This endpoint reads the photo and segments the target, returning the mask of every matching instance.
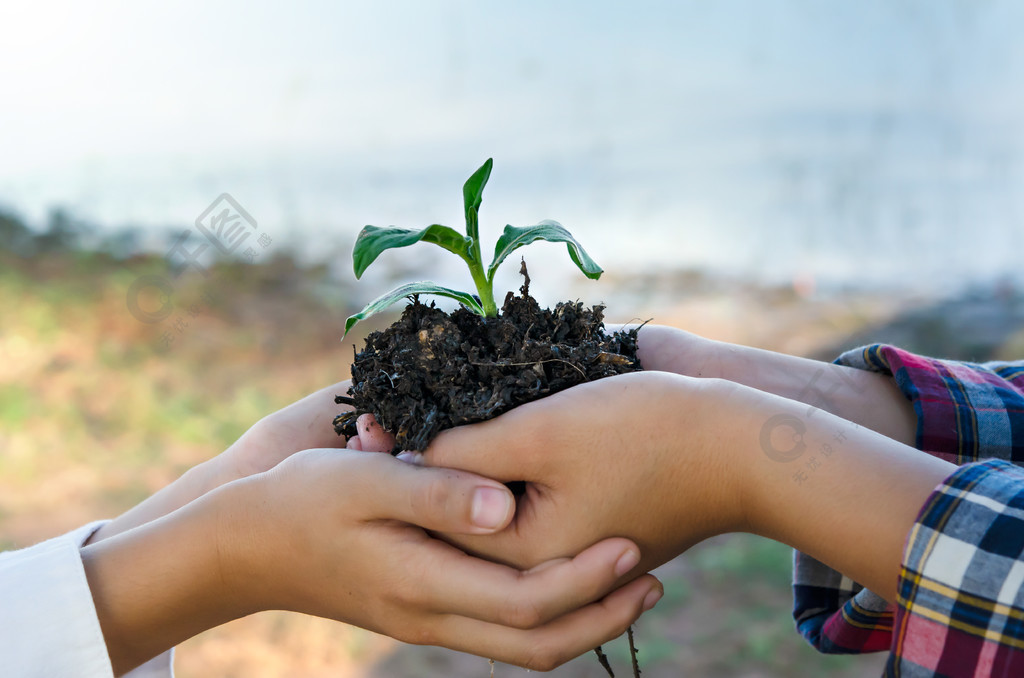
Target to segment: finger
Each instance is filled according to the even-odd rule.
[[[569,613],[535,629],[522,630],[458,616],[446,617],[436,625],[437,638],[431,638],[429,642],[535,670],[547,671],[555,668],[563,663],[619,636],[639,617],[649,596],[656,602],[662,590],[661,584],[651,575],[645,575],[639,579],[615,591],[601,600]]]
[[[450,469],[432,469],[405,463],[381,455],[387,467],[378,474],[381,481],[359,487],[371,517],[392,519],[420,526],[429,530],[467,534],[488,534],[505,527],[512,519],[515,507],[513,495],[504,485],[489,479]]]
[[[346,444],[346,449],[359,451],[363,451],[363,445],[358,435],[349,438]]]
[[[606,334],[613,334],[619,332],[624,332],[636,329],[641,331],[648,326],[639,321],[634,320],[626,323],[613,323],[605,322],[604,327]]]
[[[622,538],[611,538],[589,547],[573,558],[563,558],[549,561],[526,572],[466,555],[452,547],[438,545],[437,559],[422,578],[417,578],[416,603],[420,606],[505,626],[525,629],[537,627],[603,597],[635,569],[640,561],[640,549],[632,542]]]
[[[425,465],[458,469],[480,474],[504,482],[535,479],[532,464],[536,451],[543,448],[542,437],[534,433],[547,425],[537,419],[545,413],[531,403],[519,407],[489,421],[450,429],[439,434],[423,453],[422,461]]]
[[[358,437],[361,442],[361,450],[375,452],[391,452],[395,445],[395,437],[384,430],[377,421],[373,414],[365,413],[358,417],[356,422]]]
[[[301,450],[315,448],[335,448],[344,446],[344,438],[339,437],[334,430],[332,424],[333,418],[340,413],[352,410],[352,406],[334,403],[337,395],[347,395],[351,382],[346,380],[317,391],[294,403],[272,416],[285,423],[276,434],[279,439],[277,443],[280,449],[293,453]]]

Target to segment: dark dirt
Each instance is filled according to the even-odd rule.
[[[423,451],[438,433],[451,427],[487,420],[523,404],[588,381],[642,369],[637,358],[637,329],[607,335],[603,323],[603,305],[586,308],[579,302],[561,302],[553,309],[542,309],[529,294],[529,276],[516,297],[510,291],[497,318],[485,319],[461,307],[450,314],[414,299],[397,322],[384,331],[369,334],[365,348],[355,355],[349,399],[341,396],[336,400],[354,405],[354,411],[338,415],[334,421],[335,431],[347,437],[355,435],[355,418],[362,413],[372,413],[384,428],[396,436],[396,452],[404,450]]]

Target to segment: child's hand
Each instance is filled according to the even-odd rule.
[[[350,382],[344,381],[320,390],[262,419],[254,425],[223,453],[190,469],[173,483],[119,517],[108,523],[95,533],[88,543],[94,543],[161,517],[229,482],[271,469],[283,460],[302,450],[313,448],[345,448],[345,441],[334,432],[331,422],[337,413],[345,410],[346,406],[334,404],[334,396],[346,393]]]
[[[513,516],[513,496],[502,484],[467,473],[407,465],[384,454],[318,449],[296,454],[270,471],[228,484],[167,516],[110,539],[84,547],[82,553],[102,629],[116,671],[128,670],[202,630],[264,609],[286,609],[340,620],[411,642],[435,644],[545,671],[618,635],[660,596],[661,585],[648,574],[613,592],[616,582],[635,573],[641,553],[626,539],[606,539],[571,558],[560,558],[526,572],[471,557],[430,535],[423,529],[479,535],[502,529]]]
[[[645,557],[639,572],[654,568],[710,535],[746,528],[739,485],[746,475],[737,448],[738,436],[755,425],[731,397],[737,386],[718,380],[697,380],[659,372],[641,372],[621,375],[583,384],[509,411],[494,420],[444,431],[421,457],[427,465],[461,469],[503,481],[526,481],[525,494],[517,501],[517,513],[510,528],[489,537],[458,537],[453,540],[465,549],[520,567],[528,567],[554,556],[572,554],[606,536],[626,537],[638,543]]]

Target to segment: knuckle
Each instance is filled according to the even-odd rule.
[[[508,604],[506,608],[506,623],[510,626],[521,629],[532,629],[542,624],[544,620],[544,616],[543,612],[535,601],[529,600],[518,599]]]
[[[448,486],[437,477],[433,477],[416,491],[410,494],[411,509],[414,515],[442,519],[447,517],[450,494]]]
[[[523,419],[521,422],[516,422],[515,430],[520,446],[530,450],[536,450],[550,443],[552,436],[558,429],[557,421],[548,408],[535,406],[530,408],[527,412],[519,412]]]
[[[553,670],[563,664],[568,659],[562,649],[549,643],[538,643],[531,652],[523,667],[533,671],[546,672]]]
[[[431,624],[427,623],[413,623],[403,627],[394,637],[402,642],[415,645],[438,645],[438,638]]]
[[[420,606],[422,597],[420,586],[410,576],[395,577],[391,582],[389,595],[395,602],[400,609],[405,609],[416,608]]]

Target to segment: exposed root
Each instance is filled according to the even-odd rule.
[[[485,367],[519,367],[531,365],[537,365],[549,363],[561,363],[573,368],[580,374],[585,381],[590,381],[586,373],[574,363],[561,359],[548,359],[528,362],[499,362],[495,361],[481,362],[470,362],[471,365]],[[629,365],[633,364],[623,357]],[[605,360],[599,360],[603,363],[610,362]],[[598,358],[607,354],[602,353]],[[622,363],[613,363],[617,365]]]
[[[633,628],[631,624],[627,629],[627,634],[634,678],[640,678],[641,671],[639,667],[637,654],[639,650],[635,647]]]
[[[615,675],[609,662],[601,646],[597,646],[594,650],[600,664],[606,671],[610,678],[615,678]]]

